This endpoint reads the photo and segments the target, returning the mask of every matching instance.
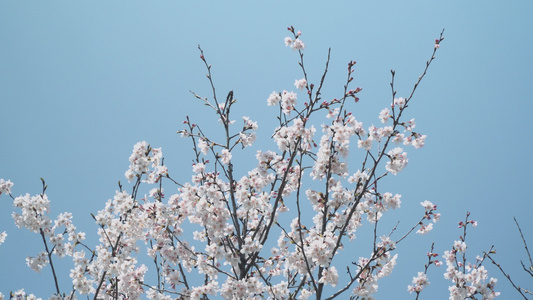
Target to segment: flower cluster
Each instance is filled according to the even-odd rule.
[[[390,159],[391,160],[387,162],[386,166],[386,170],[392,174],[395,175],[406,167],[408,162],[407,156],[407,152],[403,152],[403,148],[398,147],[391,150],[387,153]]]
[[[242,143],[243,147],[247,147],[252,145],[255,141],[257,137],[256,133],[254,132],[250,133],[246,133],[247,130],[251,130],[255,131],[258,127],[257,122],[252,121],[250,118],[244,116],[242,117],[244,122],[243,131],[239,133],[240,141]],[[204,154],[206,154],[205,151]]]
[[[272,106],[276,105],[281,102],[281,106],[284,114],[288,115],[295,109],[297,102],[297,95],[296,93],[291,91],[291,92],[284,90],[283,92],[279,93],[275,91],[271,93],[267,100],[268,106]],[[300,86],[300,83],[296,82],[295,85]]]
[[[439,221],[441,214],[434,211],[437,209],[437,206],[427,200],[424,201],[420,203],[425,209],[425,212],[424,219],[431,220],[434,222],[425,224],[422,222],[420,222],[420,227],[417,232],[419,234],[425,234],[429,232],[433,229],[433,223],[435,223]]]
[[[374,299],[373,296],[378,290],[378,280],[391,274],[397,262],[398,255],[391,256],[390,251],[395,250],[396,244],[388,237],[383,236],[377,246],[370,259],[368,258],[360,257],[356,264],[358,267],[358,273],[361,275],[357,279],[358,286],[351,292],[356,296],[367,299]]]
[[[465,255],[467,250],[467,246],[465,242],[466,228],[467,224],[477,225],[477,222],[468,220],[469,213],[464,224],[461,220],[459,227],[464,227],[464,233],[460,240],[454,242],[454,245],[451,250],[445,251],[443,257],[445,260],[447,267],[444,277],[454,283],[449,288],[450,295],[449,300],[472,298],[478,294],[488,300],[493,299],[501,294],[494,290],[497,280],[494,278],[488,278],[488,272],[482,264],[486,256],[476,258],[476,263],[470,263],[466,261]]]
[[[46,195],[41,195],[31,196],[28,194],[14,198],[13,205],[21,210],[21,213],[13,212],[12,216],[18,228],[26,228],[33,232],[38,233],[42,230],[49,235],[51,231],[51,221],[47,214],[50,210],[50,202]]]
[[[43,179],[43,193],[38,195],[32,196],[28,194],[14,198],[13,203],[14,207],[21,211],[12,212],[12,216],[17,227],[21,228],[25,228],[40,235],[44,245],[44,250],[33,256],[27,256],[26,261],[29,268],[39,273],[46,265],[51,265],[54,271],[52,255],[56,255],[59,257],[72,256],[75,252],[75,246],[81,243],[85,238],[85,233],[77,231],[72,222],[72,214],[67,212],[59,214],[55,220],[50,219],[49,215],[50,211],[50,201],[45,193],[46,185]],[[20,290],[14,294],[14,298],[19,298],[35,299],[34,295],[26,295],[24,290]],[[55,299],[61,295],[58,290],[51,298]],[[5,232],[0,235],[1,243],[6,238]]]
[[[21,289],[11,293],[10,298],[10,299],[19,300],[40,300],[43,298],[38,298],[33,294],[28,294],[23,290],[25,289]],[[0,299],[4,299],[4,296],[1,292],[0,295]]]
[[[298,31],[296,34],[294,29],[292,26],[287,29],[292,32],[294,36],[294,38],[288,37],[287,36],[284,40],[286,46],[290,46],[292,49],[297,50],[301,50],[305,49],[305,45],[301,40],[299,37],[302,35],[301,31]]]
[[[426,286],[430,284],[426,275],[424,272],[418,272],[418,275],[415,277],[413,277],[412,283],[413,284],[408,286],[408,291],[411,293],[415,292],[416,293],[420,293]]]
[[[294,84],[297,89],[302,90],[307,87],[307,80],[304,78],[303,78],[299,80],[295,80],[295,83]]]
[[[285,126],[277,128],[273,136],[274,140],[277,144],[279,150],[284,151],[294,151],[298,148],[304,151],[310,151],[314,144],[313,137],[316,131],[316,130],[312,125],[309,129],[305,127],[305,123],[301,118],[297,118],[293,121],[291,126]]]
[[[130,163],[130,168],[125,172],[125,176],[130,183],[135,177],[140,178],[144,174],[149,174],[146,180],[149,183],[154,183],[158,181],[161,176],[167,174],[168,170],[165,166],[161,165],[162,161],[161,148],[153,149],[144,141],[134,144],[134,149],[132,154],[129,159]],[[153,170],[149,170],[151,166]]]
[[[4,193],[6,194],[10,194],[11,192],[11,188],[13,187],[13,183],[9,180],[5,181],[4,179],[0,179],[0,195]]]
[[[477,294],[482,295],[483,299],[493,299],[501,294],[494,290],[497,279],[491,277],[487,283],[488,273],[484,266],[480,266],[477,264],[469,264],[462,266],[459,266],[463,264],[457,262],[455,254],[460,251],[454,248],[454,250],[446,251],[443,256],[447,265],[447,272],[443,275],[446,279],[451,280],[454,284],[449,287],[450,296],[449,300],[463,299],[470,298]]]
[[[6,236],[7,238],[7,234],[4,230],[4,232],[0,233],[0,245],[5,242]]]
[[[333,121],[331,126],[323,125],[323,132],[325,133],[320,140],[320,145],[315,163],[311,175],[314,179],[322,179],[326,177],[328,172],[343,177],[349,176],[348,175],[347,163],[342,161],[344,159],[349,155],[349,149],[350,139],[356,132],[355,128],[359,125],[354,116],[350,114],[345,118],[337,118]]]
[[[418,300],[418,295],[422,292],[424,288],[428,286],[430,283],[427,277],[427,272],[430,266],[433,265],[440,267],[442,264],[442,262],[434,258],[440,256],[436,253],[433,253],[434,245],[433,243],[431,247],[431,252],[427,252],[428,262],[425,266],[424,272],[418,272],[417,276],[413,277],[412,285],[408,285],[407,291],[410,293],[416,293]]]

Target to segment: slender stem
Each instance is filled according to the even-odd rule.
[[[522,291],[523,289],[520,287],[515,285],[509,274],[507,274],[499,264],[493,259],[489,253],[484,253],[486,257],[488,257],[491,262],[498,267],[498,268],[502,273],[508,280],[514,288],[516,290],[521,294],[523,298],[527,300],[528,299],[524,294]]]
[[[529,259],[531,268],[533,268],[533,262],[525,239],[520,226],[516,219],[517,218],[513,218],[518,228],[519,232],[521,236],[521,238],[524,244],[525,249]]]
[[[52,252],[54,251],[49,251],[49,250],[46,239],[45,234],[42,228],[39,228],[40,232],[45,248],[48,258],[51,268],[53,276],[56,289],[57,295],[60,295],[60,291],[57,277],[52,258]]]

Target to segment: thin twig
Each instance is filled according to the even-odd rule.
[[[521,287],[515,285],[509,274],[506,273],[503,269],[490,255],[490,254],[485,252],[484,255],[490,259],[493,264],[497,266],[502,273],[508,280],[512,285],[514,288],[516,290],[521,294],[523,298],[527,300],[528,298],[524,295],[523,290]]]

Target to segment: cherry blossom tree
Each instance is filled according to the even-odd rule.
[[[50,299],[71,299],[81,296],[96,299],[303,299],[373,299],[382,278],[390,275],[399,258],[395,251],[411,233],[426,234],[440,218],[436,205],[427,200],[421,202],[420,216],[406,232],[398,234],[393,227],[388,235],[378,235],[377,225],[388,211],[401,208],[401,195],[381,190],[378,186],[384,177],[397,176],[408,164],[407,150],[424,147],[426,136],[416,130],[416,119],[404,120],[403,116],[443,40],[443,32],[435,41],[430,57],[409,94],[397,95],[394,84],[395,72],[391,71],[391,100],[377,116],[381,126],[364,126],[351,111],[357,106],[362,88],[352,87],[356,61],[348,61],[346,78],[337,95],[322,96],[322,92],[330,61],[329,52],[320,82],[310,83],[304,61],[305,46],[301,32],[289,27],[290,36],[285,38],[285,45],[296,53],[302,74],[294,83],[296,91],[277,90],[265,96],[267,106],[278,106],[277,126],[271,133],[276,149],[256,151],[254,167],[238,165],[234,157],[257,140],[258,123],[245,116],[236,120],[230,112],[236,101],[232,90],[222,99],[216,90],[211,66],[200,46],[200,58],[205,65],[212,93],[208,97],[192,92],[193,96],[215,113],[225,134],[211,137],[202,130],[202,125],[187,117],[178,133],[192,143],[192,179],[187,183],[172,177],[172,167],[165,165],[162,150],[142,141],[134,145],[126,175],[128,186],[120,185],[113,198],[107,201],[103,209],[92,214],[100,242],[94,246],[86,245],[84,232],[78,230],[68,212],[60,214],[54,219],[49,216],[50,206],[44,179],[42,193],[35,195],[12,196],[12,181],[0,179],[0,193],[11,197],[16,210],[13,214],[14,223],[39,235],[44,249],[27,258],[27,265],[36,272],[49,265],[56,291]],[[466,261],[466,226],[475,224],[468,217],[460,225],[464,233],[443,256],[446,266],[445,278],[451,281],[450,299],[492,299],[500,294],[495,290],[496,279],[489,277],[482,263],[487,258],[491,259],[492,249],[472,263]],[[372,248],[370,252],[349,262],[337,259],[340,253],[353,250],[357,232],[366,229],[373,233]],[[431,246],[426,266],[406,289],[417,298],[428,283],[427,269],[442,264]],[[72,259],[73,265],[69,275],[57,274],[53,262],[66,257]],[[11,292],[10,299],[33,299],[37,297],[21,290]],[[364,159],[348,169],[348,157],[356,152]],[[164,191],[177,189],[178,193],[169,196]],[[5,232],[0,235],[0,244],[7,237]]]

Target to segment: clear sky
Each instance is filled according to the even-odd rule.
[[[402,209],[388,216],[391,223],[412,224],[422,211],[419,202],[427,199],[438,205],[443,217],[431,234],[411,237],[399,246],[399,262],[392,276],[381,281],[378,299],[413,298],[405,291],[412,278],[422,268],[432,240],[441,255],[460,235],[457,224],[469,210],[480,225],[468,233],[469,256],[472,260],[494,244],[498,260],[519,284],[532,288],[531,280],[521,269],[519,259],[527,259],[512,217],[517,217],[528,240],[533,246],[533,229],[531,185],[532,147],[531,99],[533,30],[533,4],[529,1],[262,1],[0,1],[0,177],[14,181],[13,195],[41,192],[40,176],[47,181],[53,216],[65,211],[73,212],[75,224],[94,242],[97,229],[88,213],[98,211],[112,197],[129,164],[128,158],[135,143],[144,139],[154,147],[161,147],[171,173],[183,182],[189,180],[192,155],[189,142],[176,135],[186,115],[216,132],[214,115],[192,97],[189,90],[208,96],[210,92],[197,47],[200,43],[213,69],[215,84],[222,95],[233,89],[238,102],[233,116],[246,115],[259,122],[260,148],[275,148],[269,140],[277,110],[266,107],[266,99],[273,90],[293,89],[294,80],[302,77],[297,64],[297,55],[282,44],[290,24],[303,32],[302,40],[306,43],[305,58],[311,80],[318,82],[330,46],[332,51],[325,98],[341,94],[347,61],[356,60],[355,85],[362,87],[361,100],[353,109],[369,127],[381,109],[390,104],[390,69],[396,70],[396,87],[399,96],[407,96],[430,55],[434,41],[445,27],[445,38],[435,60],[409,107],[408,117],[417,119],[417,129],[428,136],[424,149],[409,151],[409,167],[397,176],[386,181],[385,190],[403,195]],[[0,291],[5,294],[21,288],[46,299],[54,290],[48,267],[39,275],[26,268],[25,257],[41,251],[40,237],[14,227],[10,198],[0,197],[0,230],[9,233],[5,243],[0,246]],[[449,282],[442,279],[443,267],[429,270],[430,287],[421,295],[426,299],[447,299]],[[490,276],[500,278],[497,287],[504,300],[518,298],[501,273],[488,264]],[[63,286],[69,286],[68,270],[62,276]],[[249,169],[256,165],[250,152]],[[357,257],[369,253],[353,253]]]

